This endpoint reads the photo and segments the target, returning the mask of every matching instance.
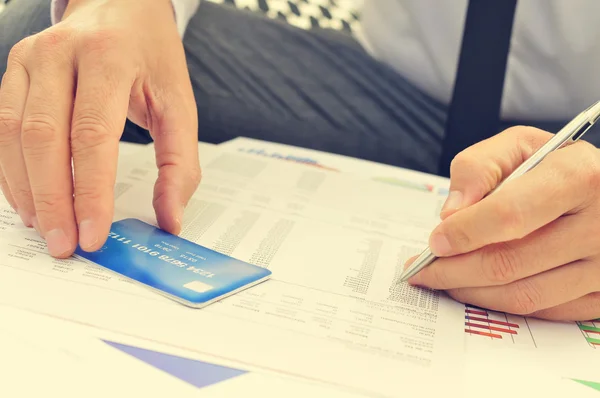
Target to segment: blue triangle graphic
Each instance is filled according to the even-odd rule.
[[[240,370],[172,355],[113,342],[102,340],[107,344],[144,362],[198,388],[206,387],[241,375],[247,373],[247,371]]]

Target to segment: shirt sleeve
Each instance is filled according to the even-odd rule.
[[[197,10],[201,0],[171,0],[174,10],[178,32],[182,38],[190,20]],[[51,5],[51,20],[53,25],[59,22],[64,14],[68,1],[69,0],[52,0]]]

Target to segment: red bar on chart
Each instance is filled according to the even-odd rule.
[[[466,309],[466,313],[471,314],[484,316],[488,316],[487,312],[483,311],[479,311],[470,309]]]
[[[474,330],[469,329],[465,329],[465,332],[471,334],[479,335],[489,337],[498,339],[502,339],[502,336],[497,334],[490,333]]]
[[[468,320],[484,322],[488,322],[494,324],[503,326],[515,328],[519,328],[519,325],[512,323],[495,320],[487,318],[483,318],[468,316],[464,317]]]
[[[466,322],[465,325],[471,327],[479,328],[499,332],[511,334],[517,334],[517,331],[508,329],[501,328],[485,325],[473,323]]]

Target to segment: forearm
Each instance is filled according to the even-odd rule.
[[[195,13],[199,5],[201,0],[171,0],[175,15],[178,31],[181,37],[183,37],[184,33],[191,18]],[[69,1],[70,0],[52,0],[51,7],[51,17],[53,25],[59,22],[64,14]]]

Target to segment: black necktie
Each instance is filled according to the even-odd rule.
[[[507,61],[517,0],[470,0],[467,11],[460,54],[452,98],[446,123],[445,134],[439,170],[440,175],[449,176],[450,163],[459,152],[471,145],[497,133]]]

